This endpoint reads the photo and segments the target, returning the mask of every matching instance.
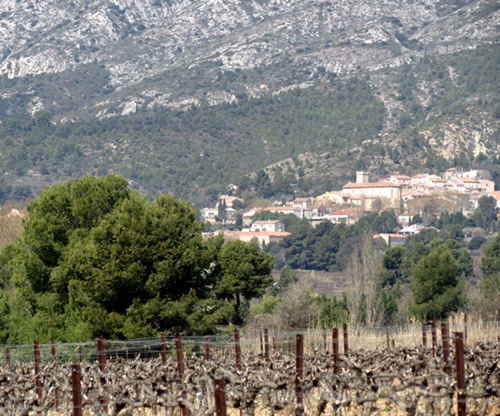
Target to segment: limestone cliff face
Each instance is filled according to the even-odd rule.
[[[286,71],[277,71],[276,76],[287,76],[286,67],[295,67],[315,73],[319,69],[339,75],[366,70],[375,71],[381,68],[396,66],[427,53],[446,53],[476,46],[481,43],[496,39],[500,15],[491,0],[476,0],[465,2],[439,2],[428,0],[353,0],[331,1],[303,0],[117,0],[3,0],[0,4],[0,73],[10,78],[61,72],[96,60],[110,72],[110,86],[123,91],[146,79],[152,79],[159,74],[167,74],[177,68],[193,70],[199,67],[203,72],[201,78],[207,79],[217,71],[277,67],[284,67]],[[185,94],[192,98],[193,92],[184,90],[171,82],[157,86],[153,81],[150,89],[137,88],[132,95],[153,94],[160,105]],[[259,85],[246,85],[249,92]],[[224,95],[220,100],[232,100]],[[408,50],[409,43],[415,46]]]
[[[0,7],[0,118],[18,114],[33,115],[49,109],[55,123],[90,117],[117,117],[162,106],[185,108],[202,103],[214,105],[224,102],[237,102],[241,95],[253,97],[285,91],[291,88],[306,88],[321,80],[359,75],[368,79],[378,97],[384,104],[387,113],[382,133],[363,145],[383,144],[404,153],[404,139],[396,131],[409,106],[402,102],[392,70],[420,61],[425,56],[442,56],[499,42],[500,8],[495,0],[112,0],[1,0]],[[490,112],[483,114],[473,110],[459,123],[445,119],[432,124],[440,115],[430,111],[419,132],[426,139],[421,148],[452,160],[461,150],[475,155],[499,153],[498,126],[500,118]],[[413,91],[414,105],[428,109],[432,94],[441,94],[433,79],[420,79],[417,73]],[[448,76],[454,82],[460,82],[450,67]],[[381,155],[379,164],[390,164],[389,157]]]

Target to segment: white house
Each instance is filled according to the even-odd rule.
[[[434,227],[427,227],[422,224],[414,224],[400,230],[397,234],[404,235],[412,235],[417,234],[424,229],[433,229],[437,231],[439,231]]]
[[[226,241],[238,240],[246,242],[256,241],[261,247],[269,244],[273,242],[279,242],[291,234],[289,232],[279,231],[274,232],[266,231],[252,232],[254,231],[234,231],[222,230],[218,233],[223,233]]]
[[[216,208],[203,208],[200,212],[200,216],[202,220],[202,221],[211,222],[215,222],[215,218],[218,214],[218,209]]]
[[[404,187],[408,187],[409,186],[412,178],[406,175],[396,174],[392,174],[389,179],[388,181],[389,181],[398,185],[400,185]]]
[[[251,226],[251,231],[261,231],[278,232],[285,231],[285,228],[284,223],[278,220],[269,220],[265,221],[263,220],[259,220],[254,222],[253,222]]]
[[[286,206],[277,207],[271,206],[273,207],[267,207],[262,210],[277,213],[289,214],[293,214],[302,219],[305,218],[310,218],[313,214],[312,210],[308,209],[304,209],[300,207]]]
[[[358,219],[362,216],[358,208],[348,208],[344,209],[340,209],[332,212],[324,216],[330,221],[334,224],[342,224],[351,225],[356,223]]]

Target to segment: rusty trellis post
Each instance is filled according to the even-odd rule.
[[[72,381],[73,403],[73,416],[82,416],[83,412],[82,411],[82,406],[81,383],[81,369],[79,364],[72,364]]]
[[[239,331],[237,328],[234,330],[235,350],[236,366],[237,370],[241,370],[241,355],[240,336]]]
[[[457,416],[466,416],[466,395],[465,374],[464,351],[464,335],[460,332],[455,332],[456,362],[456,366],[457,394]]]
[[[6,364],[9,368],[11,364],[10,349],[10,348],[6,347],[5,351],[6,355]]]
[[[348,334],[348,328],[347,324],[343,324],[343,331],[344,349],[344,355],[347,357],[349,357],[349,353]]]
[[[468,335],[467,326],[467,322],[468,318],[467,313],[464,313],[464,325],[463,342],[465,346],[467,343],[467,333]]]
[[[334,374],[338,374],[339,372],[339,339],[338,328],[333,328],[332,340],[332,344],[334,363]]]
[[[57,368],[57,361],[56,352],[55,341],[53,340],[51,340],[51,351],[53,363],[54,363]],[[58,409],[60,405],[59,393],[59,389],[56,385],[55,387],[55,403],[56,409]],[[57,369],[56,367],[56,371],[57,373]]]
[[[181,384],[183,383],[184,369],[184,360],[183,353],[181,336],[177,335],[175,338],[176,352],[177,359],[177,363],[179,378]],[[182,414],[184,416],[189,416],[189,410],[185,406],[181,406]]]
[[[427,323],[425,322],[423,323],[422,324],[422,340],[424,349],[428,348],[427,347]]]
[[[56,354],[55,340],[52,339],[51,342],[51,354],[53,363],[57,363]]]
[[[324,325],[323,330],[323,350],[326,351],[327,351],[327,339],[326,328]]]
[[[436,356],[437,350],[437,342],[436,323],[436,319],[432,319],[431,324],[432,342],[432,348],[433,356]]]
[[[295,383],[296,397],[297,405],[302,406],[303,400],[303,393],[301,385],[303,378],[303,366],[304,338],[303,334],[296,334],[296,372]]]
[[[40,353],[39,342],[35,340],[34,344],[34,348],[35,368],[35,385],[37,397],[37,406],[41,406],[42,402],[42,387],[40,373],[40,366],[41,362]]]
[[[266,327],[264,330],[264,339],[265,357],[265,361],[268,362],[270,361],[269,348],[269,343],[268,330]]]
[[[105,339],[101,336],[99,336],[98,341],[98,361],[99,369],[101,373],[105,371],[106,363],[106,350]]]
[[[452,375],[451,371],[451,367],[449,361],[450,352],[449,335],[449,331],[448,324],[446,323],[441,323],[442,344],[443,346],[443,357],[445,365],[445,372],[450,376]]]
[[[225,383],[223,379],[215,379],[214,382],[215,397],[216,411],[216,416],[227,416],[226,400],[225,393]]]
[[[175,338],[175,339],[176,352],[178,373],[181,383],[183,378],[184,372],[184,365],[183,356],[182,343],[181,336],[179,335],[178,334]]]
[[[205,360],[208,361],[210,360],[210,339],[207,335],[204,340],[204,350]]]
[[[106,383],[106,380],[104,374],[106,366],[106,345],[105,340],[103,336],[99,336],[98,341],[98,360],[99,370],[101,374],[100,378],[100,382],[103,387]],[[108,411],[108,403],[106,397],[102,400],[104,412],[107,413]]]
[[[161,336],[161,351],[162,361],[164,365],[167,363],[166,346],[166,338],[165,334],[162,333]]]
[[[390,349],[390,343],[389,330],[387,326],[385,329],[386,333],[386,337],[387,349]]]

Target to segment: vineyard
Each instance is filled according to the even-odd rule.
[[[166,337],[128,341],[109,341],[99,338],[96,343],[5,346],[2,352],[0,414],[15,415],[41,414],[62,415],[300,415],[454,415],[500,415],[500,329],[495,322],[473,330],[465,325],[432,324],[405,328],[388,328],[349,331],[347,327],[298,333],[252,330],[210,337]]]

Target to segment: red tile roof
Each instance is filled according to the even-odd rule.
[[[401,185],[395,184],[391,182],[374,182],[370,183],[349,183],[344,186],[343,185],[343,189],[348,189],[373,188],[385,188],[389,187],[394,188],[401,188]]]

